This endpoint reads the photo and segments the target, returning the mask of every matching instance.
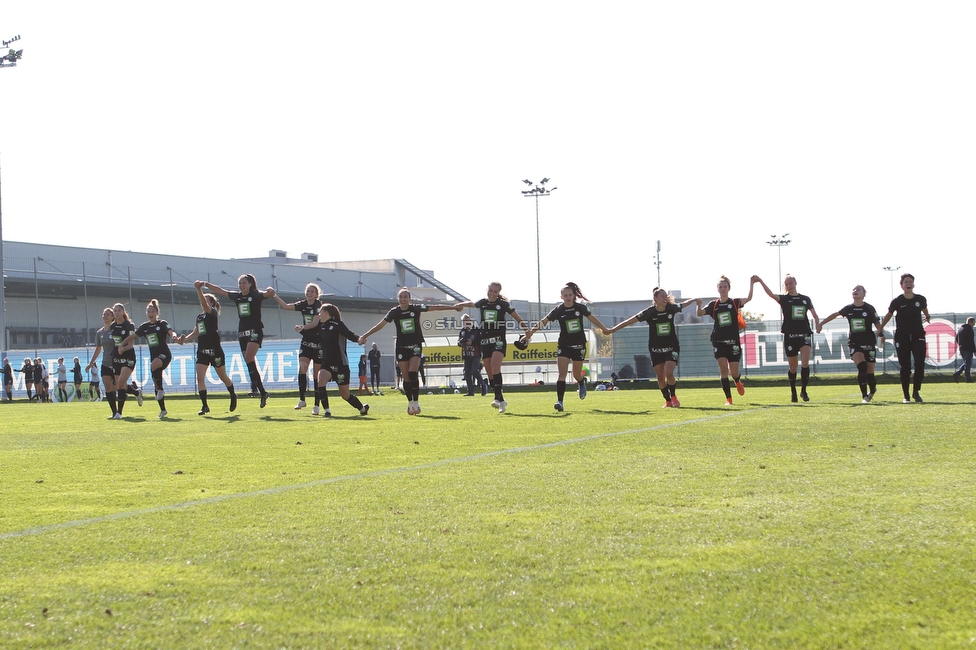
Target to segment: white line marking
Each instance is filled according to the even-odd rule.
[[[707,422],[750,412],[759,409],[749,409],[708,417],[656,425],[651,427],[599,434],[585,437],[562,440],[538,445],[490,451],[474,455],[440,460],[409,467],[397,467],[351,475],[340,476],[294,485],[277,487],[241,493],[229,494],[174,504],[151,507],[24,529],[0,534],[0,539],[8,539],[39,535],[54,531],[85,526],[134,517],[219,503],[223,501],[273,495],[341,482],[365,479],[434,468],[454,464],[481,460],[495,456],[529,452],[609,438]]]

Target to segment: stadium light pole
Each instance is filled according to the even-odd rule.
[[[5,284],[2,223],[2,198],[0,198],[0,360],[6,356],[7,347],[6,340],[5,305]],[[10,49],[8,53],[0,58],[0,67],[16,67],[17,63],[22,57],[23,50],[16,50]],[[3,40],[3,47],[7,47],[11,43],[20,40],[20,34],[8,40]]]
[[[661,245],[661,241],[657,239],[656,247],[656,251],[655,260],[654,264],[657,270],[657,287],[661,287]]]
[[[790,240],[786,239],[790,233],[786,233],[781,236],[771,235],[771,240],[766,242],[769,245],[777,247],[778,257],[779,289],[782,289],[782,274],[781,253],[782,247],[786,246],[790,244]]]
[[[539,198],[548,196],[558,188],[546,189],[545,184],[551,180],[548,177],[543,179],[537,184],[525,178],[522,182],[529,186],[529,190],[522,191],[523,197],[535,199],[535,206],[537,246],[537,319],[542,319],[541,298],[541,244],[539,218]]]
[[[893,278],[895,273],[903,267],[899,266],[886,266],[882,267],[882,270],[889,272],[890,279],[891,299],[892,301],[894,297],[894,282]]]
[[[5,357],[7,348],[6,343],[5,304],[5,278],[4,267],[3,244],[2,219],[2,192],[0,192],[0,360]]]

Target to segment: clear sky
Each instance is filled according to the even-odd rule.
[[[852,286],[860,282],[881,312],[891,298],[890,265],[912,273],[932,312],[976,312],[972,275],[976,165],[976,2],[492,2],[327,2],[173,1],[164,3],[34,1],[6,2],[0,12],[0,39],[21,35],[22,59],[17,67],[0,69],[0,155],[4,239],[220,258],[265,256],[270,249],[318,253],[322,261],[402,257],[472,298],[481,297],[489,281],[499,280],[509,298],[536,299],[535,203],[522,196],[523,180],[550,177],[551,196],[539,200],[543,299],[553,303],[563,282],[576,281],[593,301],[648,299],[657,281],[655,242],[661,240],[661,284],[688,297],[714,295],[717,275],[730,275],[734,295],[744,295],[751,273],[777,286],[777,252],[822,316],[848,303]],[[759,294],[751,309],[778,318],[777,305]],[[765,242],[788,233],[789,245],[778,250]]]

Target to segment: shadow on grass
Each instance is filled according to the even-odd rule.
[[[235,413],[222,416],[213,416],[212,414],[206,419],[220,421],[230,423],[235,423],[242,419],[240,415]]]
[[[572,412],[558,412],[554,411],[550,413],[514,413],[507,411],[501,417],[524,418],[546,418],[548,419],[553,417],[564,418],[572,415]]]

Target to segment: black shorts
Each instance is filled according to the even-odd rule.
[[[118,376],[123,368],[134,369],[136,364],[136,360],[134,354],[130,357],[127,355],[119,357],[120,356],[113,357],[113,374]]]
[[[863,354],[867,362],[871,363],[875,363],[876,361],[877,350],[875,345],[868,345],[849,345],[849,353],[852,358],[854,354],[859,352]]]
[[[225,363],[224,353],[221,346],[213,348],[198,348],[196,362],[199,365],[211,366],[215,368],[219,368],[224,367]]]
[[[244,352],[250,343],[256,343],[260,349],[264,337],[262,329],[252,329],[250,330],[239,331],[239,337],[238,339],[241,351]]]
[[[481,346],[481,359],[489,358],[496,352],[500,352],[504,355],[507,349],[507,342],[504,334],[497,334],[499,335],[488,337],[482,337]]]
[[[398,346],[396,349],[396,357],[398,362],[405,361],[409,361],[415,357],[420,357],[422,353],[422,347],[419,343],[415,345],[403,346]]]
[[[679,348],[656,348],[649,351],[650,353],[652,367],[671,361],[677,363],[679,359]]]
[[[723,358],[731,362],[740,362],[742,354],[742,349],[740,344],[733,341],[721,341],[717,342],[713,342],[713,351],[715,360]]]
[[[300,345],[299,354],[299,358],[306,358],[311,360],[315,363],[321,363],[322,355],[322,349],[320,344],[310,342],[302,341]]]
[[[573,345],[557,348],[557,357],[561,357],[566,358],[572,361],[584,361],[586,358],[586,344],[580,345]]]
[[[112,366],[100,365],[100,376],[114,376],[115,374],[114,367]]]
[[[812,335],[808,334],[784,334],[784,338],[783,343],[786,357],[797,357],[803,347],[811,347],[812,343]]]
[[[350,369],[348,365],[337,366],[333,365],[331,366],[323,366],[322,370],[328,371],[331,377],[331,381],[335,381],[340,386],[346,386],[350,384]]]
[[[162,363],[160,370],[166,369],[170,364],[172,359],[171,354],[167,353],[163,353],[156,356],[153,360],[159,359]]]

